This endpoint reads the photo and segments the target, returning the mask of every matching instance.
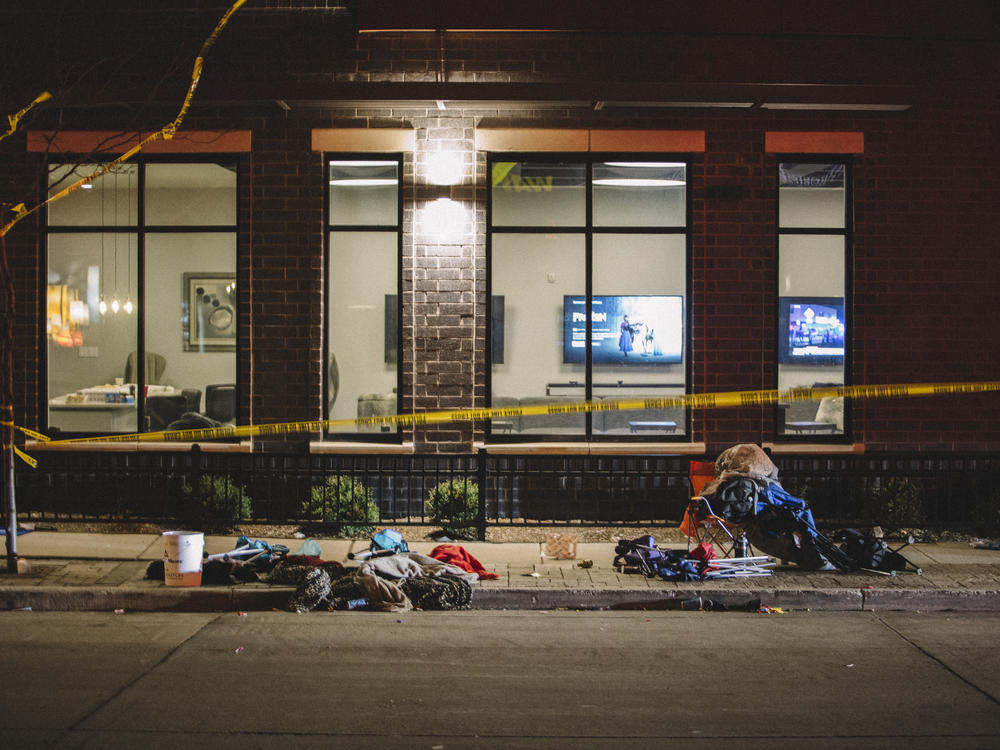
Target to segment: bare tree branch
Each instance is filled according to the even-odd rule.
[[[5,236],[18,222],[47,205],[61,199],[97,178],[113,170],[122,163],[141,151],[149,143],[161,139],[170,140],[180,128],[193,99],[200,80],[205,57],[216,41],[232,16],[247,0],[237,0],[223,16],[204,43],[194,63],[191,79],[183,104],[174,120],[146,137],[113,161],[100,166],[94,171],[29,209],[22,203],[15,207],[16,214],[14,218],[0,228],[0,237]]]

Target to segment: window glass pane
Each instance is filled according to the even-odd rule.
[[[237,314],[236,269],[236,238],[232,232],[169,234],[151,233],[146,236],[145,291],[146,312],[145,329],[147,398],[146,403],[146,429],[161,430],[187,412],[196,412],[222,423],[235,422],[235,394]]]
[[[586,221],[586,196],[585,191],[586,169],[583,163],[541,162],[501,162],[492,164],[492,221],[494,226],[581,226]]]
[[[586,316],[574,308],[572,302],[585,296],[585,240],[581,235],[551,234],[496,234],[492,243],[492,295],[503,303],[503,362],[492,362],[492,407],[529,406],[584,401],[585,349],[578,336],[586,322]],[[491,420],[494,434],[584,434],[586,416],[582,413],[561,414],[533,415]]]
[[[236,225],[236,167],[213,163],[191,164],[150,164],[146,166],[145,187],[145,224],[150,225]]]
[[[685,235],[642,234],[632,235],[599,234],[594,236],[593,251],[593,378],[595,398],[640,398],[684,394],[686,379],[686,339],[685,300],[687,272]],[[685,432],[685,409],[679,407],[667,409],[610,411],[594,415],[594,434],[669,434]]]
[[[134,226],[137,221],[137,183],[138,166],[134,164],[122,164],[112,172],[106,173],[48,205],[48,225],[53,226]],[[56,164],[49,167],[49,196],[56,195],[99,168],[96,164]]]
[[[846,342],[844,274],[845,262],[845,238],[841,235],[784,235],[779,237],[778,385],[780,389],[844,384],[845,373],[844,359]],[[796,401],[779,407],[785,434],[817,435],[844,434],[842,399],[825,399],[821,401]]]
[[[845,164],[814,164],[780,163],[779,168],[779,226],[783,228],[845,228]]]
[[[593,166],[593,214],[595,226],[684,226],[686,222],[686,165],[682,163],[664,162],[600,162]]]
[[[48,238],[49,259],[46,314],[48,362],[49,428],[72,432],[131,432],[136,430],[135,388],[130,388],[126,365],[130,353],[135,351],[137,336],[137,312],[128,313],[123,306],[129,296],[135,302],[136,278],[136,238],[134,234],[89,233],[85,234],[50,234]],[[102,292],[109,307],[102,313],[100,304]],[[112,300],[118,303],[117,313],[110,307]]]
[[[336,160],[329,163],[329,178],[330,194],[329,223],[334,225],[359,226],[389,226],[398,224],[398,178],[400,163],[396,160]]]
[[[329,300],[328,324],[330,361],[328,365],[330,419],[352,420],[361,417],[397,414],[398,352],[399,332],[397,328],[398,290],[398,234],[394,232],[345,232],[330,233]],[[395,426],[363,425],[332,426],[331,432],[396,432]]]

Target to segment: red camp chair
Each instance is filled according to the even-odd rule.
[[[687,547],[689,552],[700,544],[709,543],[718,549],[721,557],[734,557],[738,539],[743,537],[742,530],[737,526],[716,515],[713,511],[709,502],[701,494],[702,490],[715,477],[715,464],[711,462],[690,461],[689,478],[692,490],[692,495],[679,527],[688,537]],[[748,544],[746,554],[750,556],[751,552]]]

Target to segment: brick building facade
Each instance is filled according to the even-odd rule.
[[[325,153],[402,153],[402,221],[400,262],[399,414],[490,405],[488,369],[490,270],[488,259],[489,149],[478,148],[487,132],[514,138],[513,151],[573,155],[579,134],[610,133],[608,153],[678,153],[676,133],[703,133],[704,148],[687,152],[690,168],[688,393],[777,388],[778,164],[788,154],[843,158],[849,163],[853,199],[847,277],[850,322],[846,383],[995,381],[1000,355],[996,205],[1000,204],[998,15],[991,2],[973,2],[959,12],[946,2],[907,0],[873,9],[866,3],[704,3],[699,14],[671,18],[658,3],[635,3],[583,18],[556,2],[544,18],[526,2],[474,13],[458,4],[356,3],[249,3],[237,12],[207,57],[185,132],[247,131],[251,145],[237,154],[239,326],[235,360],[238,424],[288,422],[327,417]],[[13,112],[61,75],[54,105],[34,112],[25,128],[34,132],[152,131],[173,118],[189,80],[191,59],[228,4],[194,2],[94,17],[15,11],[8,26],[67,41],[48,61],[27,51],[7,69],[4,109]],[[854,402],[843,441],[776,440],[787,451],[993,452],[1000,444],[994,394]],[[32,428],[47,426],[43,316],[46,243],[44,212],[19,224],[5,239],[16,282],[14,374],[15,420]],[[656,450],[710,454],[737,442],[775,443],[777,415],[770,406],[692,412],[684,440],[664,441]],[[22,130],[0,145],[4,168],[3,202],[40,201],[45,149],[29,150]],[[410,444],[415,452],[463,453],[494,437],[483,422],[409,427],[375,450]],[[421,206],[443,196],[467,207],[460,233],[443,241],[424,226]],[[254,442],[255,451],[356,450],[357,440],[311,433]],[[462,178],[442,187],[426,180],[429,159],[444,150],[460,154]],[[113,30],[117,44],[69,38],[85,27]],[[384,133],[412,138],[412,149],[379,148]],[[785,134],[799,147],[768,150],[768,137]],[[68,82],[94,59],[97,71]],[[165,32],[154,38],[138,30],[153,24]],[[587,450],[596,437],[565,450]]]

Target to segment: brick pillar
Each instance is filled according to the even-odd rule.
[[[413,118],[416,134],[412,186],[405,200],[403,273],[404,325],[404,378],[412,383],[410,406],[414,412],[472,408],[483,395],[482,365],[477,366],[484,340],[485,270],[482,218],[477,211],[473,118],[431,111],[426,118]],[[411,435],[419,451],[451,453],[472,451],[473,425],[467,422],[454,422],[414,428]]]
[[[248,378],[252,384],[251,413],[256,424],[312,420],[322,413],[323,253],[323,228],[322,181],[324,172],[318,156],[309,149],[309,128],[290,119],[283,127],[273,127],[256,138],[253,169],[254,212],[250,266],[251,276],[248,325],[251,351]],[[255,441],[255,448],[266,451],[298,451],[319,433],[297,433],[284,438]]]

